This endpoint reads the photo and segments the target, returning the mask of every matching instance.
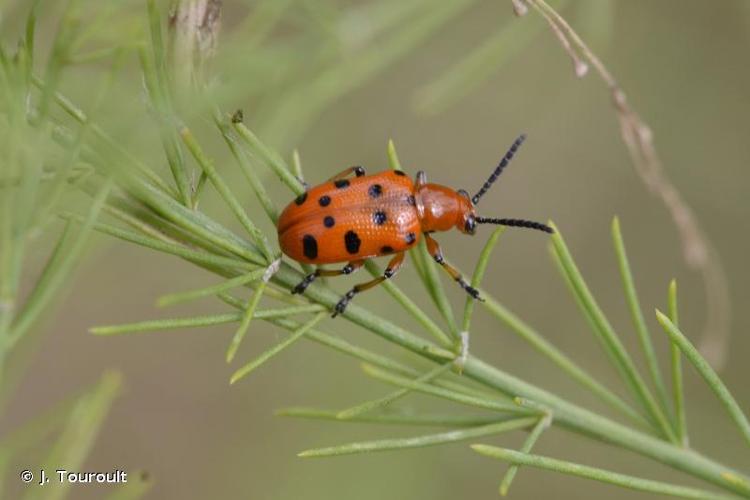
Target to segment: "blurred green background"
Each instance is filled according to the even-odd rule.
[[[608,229],[613,216],[619,214],[640,294],[665,371],[669,348],[650,311],[665,308],[667,284],[674,276],[680,284],[681,326],[695,340],[701,334],[707,310],[701,277],[685,266],[676,230],[660,201],[649,195],[632,168],[607,91],[594,74],[578,80],[558,42],[535,13],[516,20],[509,2],[472,1],[413,47],[366,76],[395,39],[439,5],[424,1],[405,22],[373,43],[366,38],[377,17],[406,3],[289,1],[266,39],[255,41],[266,20],[256,15],[274,2],[226,0],[216,56],[210,66],[212,90],[227,110],[243,108],[248,125],[289,159],[293,147],[300,151],[306,179],[314,184],[355,163],[374,171],[387,168],[386,141],[394,139],[405,170],[426,170],[431,181],[472,190],[478,188],[515,136],[523,130],[530,138],[480,207],[484,215],[556,221],[599,301],[634,353],[638,347],[621,290]],[[98,338],[86,332],[95,325],[223,311],[224,307],[212,300],[164,311],[154,306],[158,295],[215,283],[216,278],[184,262],[99,235],[41,330],[25,373],[2,421],[0,434],[93,382],[107,368],[122,370],[125,385],[86,464],[88,470],[147,470],[155,485],[146,498],[359,499],[494,498],[506,465],[480,457],[463,444],[391,453],[303,461],[295,453],[311,447],[424,432],[371,425],[294,420],[273,416],[274,409],[293,405],[342,408],[391,391],[362,375],[356,362],[308,342],[299,343],[253,375],[230,388],[224,354],[234,326]],[[728,360],[721,374],[743,408],[750,408],[749,319],[744,308],[750,298],[748,215],[750,132],[750,5],[747,1],[647,0],[570,0],[561,11],[615,74],[633,105],[652,128],[668,175],[683,194],[720,254],[729,279],[733,315]],[[485,288],[605,383],[625,393],[548,256],[547,240],[539,233],[509,230],[503,236],[485,277]],[[96,121],[139,157],[163,162],[158,136],[149,120],[136,55],[126,51],[111,90],[94,114]],[[601,405],[479,308],[473,324],[471,352],[502,369],[598,409]],[[685,365],[690,443],[713,458],[748,469],[750,462],[725,413],[693,370]],[[538,453],[643,476],[694,484],[679,474],[640,457],[553,429],[535,447]],[[463,98],[435,103],[424,98],[454,65],[511,23],[526,23],[525,41],[516,51],[479,65],[486,79],[468,77],[449,93]],[[645,495],[542,471],[522,469],[512,486],[510,498],[639,498]],[[129,2],[83,2],[86,22],[110,8],[112,14],[92,29],[92,48],[125,45],[145,38],[145,5]],[[201,140],[252,214],[261,209],[198,102],[191,120]],[[111,66],[106,58],[65,69],[60,87],[85,109]],[[446,256],[466,271],[471,270],[489,230],[472,238],[452,233],[439,236]],[[256,321],[238,356],[240,363],[283,337],[280,330]],[[7,44],[21,31],[28,3],[5,1],[2,38]],[[356,299],[399,323],[412,324],[381,289]],[[403,355],[343,320],[329,321],[330,329],[360,343]],[[51,40],[62,6],[44,1],[47,11],[39,19],[40,50]],[[421,306],[432,307],[409,264],[396,280]],[[233,225],[215,193],[207,190],[202,209]],[[273,198],[283,207],[292,196],[270,173],[263,172]],[[397,404],[406,408],[452,408],[413,394]],[[106,488],[73,488],[70,498],[101,498]],[[329,60],[343,68],[320,85],[317,77]],[[522,433],[482,441],[519,447]],[[49,247],[30,248],[32,266],[43,261]],[[445,281],[452,302],[463,305],[463,292]],[[362,276],[336,280],[342,292]]]

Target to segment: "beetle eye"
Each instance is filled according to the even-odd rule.
[[[474,234],[476,227],[476,221],[475,217],[471,216],[466,219],[465,226],[465,232],[469,234]]]

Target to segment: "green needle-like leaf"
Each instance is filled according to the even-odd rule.
[[[102,223],[98,223],[93,226],[96,231],[113,236],[119,239],[161,252],[171,254],[192,262],[208,266],[212,266],[225,267],[231,269],[254,270],[257,266],[235,258],[220,256],[204,252],[196,251],[188,248],[181,245],[163,242],[148,236],[144,236],[110,225]],[[82,221],[80,217],[63,214],[63,217],[68,219]]]
[[[635,490],[692,499],[707,500],[728,500],[734,497],[704,490],[674,485],[667,483],[639,478],[579,464],[540,456],[517,452],[513,450],[480,444],[475,444],[470,447],[482,455],[510,462],[514,464],[544,469],[603,482]]]
[[[657,309],[656,313],[657,319],[672,341],[676,343],[684,355],[693,365],[722,403],[740,431],[748,445],[750,445],[750,423],[734,398],[714,370],[691,343],[669,318]]]
[[[162,330],[210,326],[238,322],[245,316],[241,313],[227,313],[214,315],[198,316],[187,318],[155,320],[126,324],[96,327],[91,328],[90,332],[97,335],[110,335],[130,333],[139,333]],[[324,307],[314,304],[276,309],[257,310],[252,317],[259,319],[284,318],[293,315],[321,311]]]
[[[674,341],[670,341],[670,353],[674,410],[676,421],[676,431],[679,439],[683,446],[687,447],[689,443],[687,429],[687,422],[684,401],[684,393],[681,352],[678,344]],[[670,283],[668,293],[668,308],[670,321],[677,327],[679,327],[678,318],[677,288],[677,282],[673,279]]]
[[[529,453],[541,435],[543,431],[551,425],[551,416],[547,415],[539,419],[539,421],[527,437],[520,451],[523,453]],[[517,464],[512,464],[509,468],[500,484],[499,489],[500,495],[506,496],[513,480],[518,471],[519,465]]]
[[[431,446],[456,442],[482,436],[493,435],[529,427],[538,420],[534,417],[525,417],[484,426],[408,438],[401,438],[353,443],[337,446],[307,450],[297,454],[301,457],[324,457],[362,453],[403,449]]]
[[[595,394],[614,409],[626,415],[633,421],[643,427],[649,428],[649,423],[627,403],[594,378],[577,363],[561,351],[534,329],[525,323],[513,313],[491,297],[488,293],[480,289],[480,293],[487,298],[482,304],[491,314],[501,321],[509,328],[527,342],[535,349],[559,367],[572,378]]]
[[[338,418],[344,420],[352,418],[361,414],[372,412],[373,410],[383,408],[389,405],[395,401],[407,395],[412,390],[408,388],[401,388],[383,397],[368,401],[342,411],[337,414]],[[447,363],[426,373],[415,380],[415,382],[425,384],[440,376],[451,368],[452,363]]]
[[[230,377],[230,384],[233,384],[253,371],[291,345],[297,341],[315,325],[327,316],[328,311],[322,311],[297,329],[286,339],[279,343],[239,369]]]
[[[301,182],[292,173],[282,158],[275,152],[262,143],[258,137],[239,120],[233,120],[233,128],[244,141],[251,153],[265,163],[280,179],[285,184],[292,190],[295,195],[299,195],[305,192],[305,189]]]
[[[630,310],[634,326],[637,333],[656,392],[663,409],[667,411],[669,407],[667,395],[650,333],[643,315],[637,293],[620,227],[619,219],[615,217],[612,223],[612,237],[625,294]]]
[[[382,283],[382,287],[417,321],[425,328],[425,330],[435,337],[441,345],[447,348],[452,347],[453,343],[450,338],[427,314],[396,285],[391,279]],[[383,272],[373,261],[367,261],[364,266],[370,274],[374,277],[382,276]]]
[[[555,254],[558,259],[567,278],[580,302],[584,312],[591,321],[595,333],[605,346],[612,359],[619,368],[628,386],[646,410],[657,426],[662,434],[675,443],[676,437],[670,424],[637,370],[635,365],[618,336],[597,303],[585,282],[570,253],[558,228],[552,224],[555,232],[551,239]]]
[[[267,192],[251,161],[233,136],[230,128],[221,117],[220,113],[216,112],[214,117],[214,121],[224,137],[226,143],[251,186],[258,200],[269,218],[275,225],[278,219],[279,211]]]
[[[162,296],[157,303],[160,307],[168,306],[209,296],[213,296],[239,286],[242,286],[261,279],[265,273],[267,269],[258,269],[247,274],[236,277],[215,285],[199,289]]]
[[[263,252],[268,262],[273,261],[273,254],[270,248],[268,241],[264,235],[249,218],[239,202],[235,197],[227,184],[218,173],[213,163],[205,154],[188,128],[184,127],[180,130],[180,136],[195,159],[226,203],[248,233]]]
[[[302,164],[300,155],[297,149],[294,149],[292,153],[292,169],[294,174],[301,183],[304,183],[304,176],[302,168]]]
[[[500,235],[504,232],[504,228],[501,227],[494,230],[488,239],[481,253],[472,276],[471,286],[478,290],[489,262],[489,259],[499,239]],[[467,297],[465,303],[461,330],[464,332],[470,332],[471,320],[476,300],[471,297]]]
[[[231,341],[226,354],[226,362],[230,363],[233,359],[244,337],[249,329],[250,323],[253,318],[255,311],[259,304],[267,285],[267,281],[262,281],[255,290],[253,295],[249,301],[236,332]]]
[[[392,412],[384,413],[376,413],[360,414],[342,421],[338,416],[339,412],[335,411],[312,408],[286,408],[275,411],[275,415],[291,417],[357,423],[372,423],[392,425],[428,426],[453,428],[458,427],[476,427],[518,418],[517,416],[500,417],[496,415],[480,416],[469,416],[446,414],[416,414]]]
[[[11,335],[11,345],[19,340],[33,324],[57,292],[71,271],[78,258],[83,251],[89,235],[112,187],[112,183],[108,180],[96,196],[77,236],[68,246],[67,241],[72,235],[70,227],[66,229],[27,301],[12,326]]]
[[[174,118],[173,114],[170,83],[166,70],[165,46],[163,42],[161,18],[154,0],[147,0],[147,6],[152,52],[150,57],[142,49],[141,58],[145,82],[154,107],[159,115],[160,129],[163,147],[182,202],[186,206],[192,206],[192,191],[184,158],[176,132],[170,125]]]

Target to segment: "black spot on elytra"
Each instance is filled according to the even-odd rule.
[[[413,195],[409,195],[407,198],[407,203],[412,206],[416,206],[416,201],[414,196]]]
[[[411,232],[407,234],[405,238],[406,243],[410,245],[416,241],[416,237],[415,233]]]
[[[339,189],[348,187],[350,184],[349,180],[345,179],[339,179],[334,182],[334,186]]]
[[[399,176],[404,176],[406,175],[403,171],[399,170],[394,170],[394,174],[398,175]]]
[[[331,199],[328,195],[324,195],[320,197],[318,201],[320,206],[323,207],[325,207],[329,205],[331,201]]]
[[[324,216],[323,222],[325,227],[330,228],[334,226],[335,224],[335,219],[331,216],[326,216],[325,218]]]
[[[356,232],[352,230],[345,232],[344,241],[346,249],[349,254],[354,254],[358,253],[361,243],[361,241]]]
[[[318,247],[317,242],[314,236],[308,234],[303,237],[302,241],[303,245],[303,252],[306,257],[311,260],[316,258],[318,254]]]
[[[295,203],[298,205],[301,205],[306,201],[308,194],[307,192],[304,192],[295,199]]]
[[[382,193],[382,186],[379,184],[374,184],[369,187],[368,192],[369,196],[373,198],[378,198]]]
[[[386,246],[388,245],[381,247],[381,253],[386,254],[391,253],[395,250],[390,246]]]
[[[387,218],[386,212],[382,211],[377,211],[373,213],[373,222],[377,225],[382,225],[386,222]]]

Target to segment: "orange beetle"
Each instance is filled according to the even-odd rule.
[[[493,224],[529,228],[552,233],[552,229],[544,224],[527,220],[485,218],[477,216],[475,206],[514,156],[526,137],[522,134],[512,145],[481,189],[472,197],[465,191],[427,182],[425,172],[419,171],[414,182],[401,171],[395,169],[366,176],[362,166],[348,168],[325,183],[309,189],[286,207],[279,218],[277,227],[280,246],[284,253],[298,262],[313,264],[348,262],[341,270],[325,270],[320,268],[305,277],[291,292],[301,294],[317,277],[350,274],[359,269],[367,259],[394,254],[382,276],[355,286],[341,298],[335,307],[333,317],[343,312],[354,295],[377,285],[395,275],[404,261],[405,251],[415,246],[421,237],[425,238],[429,253],[467,293],[476,299],[482,300],[477,290],[466,283],[458,271],[445,262],[439,244],[431,237],[431,233],[456,228],[465,234],[474,234],[477,224]]]

